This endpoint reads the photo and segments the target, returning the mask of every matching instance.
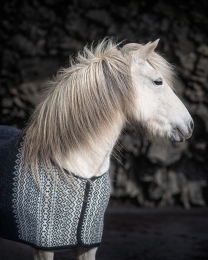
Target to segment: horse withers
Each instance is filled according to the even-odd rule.
[[[112,150],[124,126],[130,122],[137,122],[143,129],[142,133],[152,140],[171,142],[182,142],[189,138],[192,134],[194,123],[188,111],[173,91],[174,72],[172,66],[155,51],[158,41],[144,45],[133,43],[127,44],[121,47],[110,39],[104,39],[95,47],[85,47],[83,51],[78,53],[76,59],[71,62],[71,66],[60,71],[55,79],[49,83],[48,89],[33,114],[30,121],[24,131],[20,132],[14,129],[0,128],[0,192],[0,237],[28,244],[34,247],[34,260],[52,260],[55,249],[76,248],[77,259],[95,259],[96,250],[101,241],[103,228],[103,219],[110,195],[110,181],[108,172]]]

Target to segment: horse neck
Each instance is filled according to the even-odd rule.
[[[95,140],[92,140],[90,144],[90,148],[83,147],[83,149],[69,154],[69,155],[66,159],[62,159],[62,166],[70,172],[72,172],[76,175],[80,176],[84,178],[90,178],[96,176],[100,176],[109,170],[110,162],[110,156],[112,152],[114,146],[120,134],[124,124],[124,120],[117,118],[117,122],[109,127],[108,133],[102,133],[104,134]]]

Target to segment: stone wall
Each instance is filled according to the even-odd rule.
[[[121,201],[131,201],[141,206],[159,206],[180,204],[187,208],[191,206],[205,206],[208,202],[207,178],[208,174],[208,38],[208,21],[207,17],[208,5],[206,0],[196,1],[189,1],[189,4],[184,4],[179,1],[155,1],[141,0],[119,1],[83,0],[77,1],[57,0],[43,0],[19,1],[12,0],[6,2],[1,9],[0,48],[1,58],[0,97],[1,95],[0,123],[16,126],[22,128],[29,117],[40,96],[40,92],[44,87],[46,82],[60,67],[68,64],[69,56],[79,50],[87,43],[101,39],[106,36],[114,36],[119,40],[125,40],[131,42],[145,43],[160,38],[158,49],[170,62],[175,64],[178,75],[174,85],[179,96],[187,106],[195,121],[195,129],[193,137],[188,141],[175,147],[155,144],[142,139],[132,129],[126,129],[120,140],[121,147],[120,152],[112,162],[111,172],[112,178],[112,197],[117,198]]]

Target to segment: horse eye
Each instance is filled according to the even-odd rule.
[[[160,78],[154,81],[155,86],[156,85],[162,85],[163,84],[163,80]]]

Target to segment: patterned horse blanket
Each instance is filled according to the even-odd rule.
[[[27,244],[39,249],[46,250],[50,250],[77,247],[95,247],[99,246],[102,238],[104,214],[110,197],[110,181],[109,174],[106,173],[99,177],[94,177],[89,180],[69,174],[69,178],[73,178],[75,184],[76,190],[69,186],[54,166],[54,170],[61,185],[53,185],[40,164],[39,168],[40,178],[44,194],[38,187],[29,170],[24,176],[21,167],[21,150],[24,140],[21,136],[21,131],[11,127],[5,126],[0,126],[0,237]]]

